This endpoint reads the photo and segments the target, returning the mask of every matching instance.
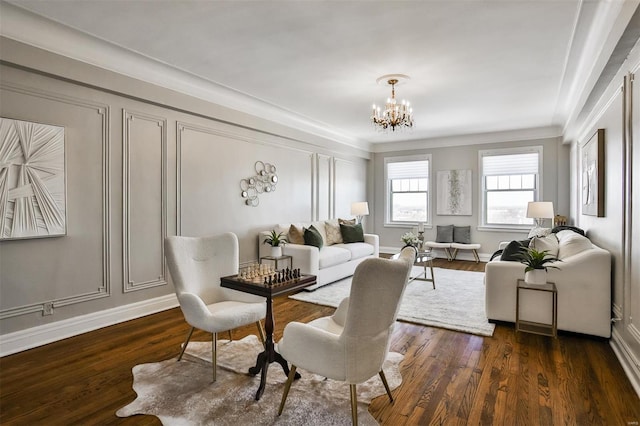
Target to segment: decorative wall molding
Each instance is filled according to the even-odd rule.
[[[151,115],[146,113],[123,110],[123,186],[122,190],[123,196],[123,293],[160,286],[167,284],[167,270],[164,252],[164,241],[167,234],[167,138],[166,130],[167,126],[166,118]],[[160,129],[160,140],[156,141],[160,152],[160,189],[161,197],[160,204],[157,208],[160,215],[160,233],[157,238],[160,255],[159,263],[161,267],[156,276],[142,278],[134,277],[132,272],[134,259],[132,259],[132,235],[135,231],[131,227],[131,215],[134,208],[132,207],[136,200],[132,198],[132,181],[131,176],[132,168],[141,168],[143,164],[132,164],[132,144],[136,143],[131,134],[136,121],[145,121],[157,125]],[[144,262],[149,259],[141,259],[137,257],[138,262]]]
[[[615,327],[612,330],[612,337],[610,341],[610,345],[624,370],[638,396],[640,397],[640,360],[634,355],[633,350],[629,347]]]
[[[355,163],[352,161],[337,157],[333,157],[332,178],[333,184],[332,203],[331,218],[336,218],[338,215],[337,211],[338,197],[337,190],[339,178],[339,171],[341,168],[341,163],[348,169],[356,167]],[[351,202],[362,201],[364,200],[360,200],[352,199]],[[350,211],[350,205],[349,207],[349,213]]]
[[[19,352],[109,326],[173,308],[179,306],[176,295],[171,294],[159,297],[92,313],[11,333],[0,335],[0,357]]]
[[[626,329],[630,336],[635,339],[636,343],[640,344],[640,330],[634,325],[636,324],[629,324]]]
[[[334,195],[335,188],[333,180],[334,174],[334,170],[333,157],[316,152],[315,156],[314,179],[312,179],[315,196],[314,210],[313,211],[314,215],[313,220],[324,220],[333,217]]]
[[[110,233],[111,221],[110,217],[111,205],[110,197],[111,191],[110,154],[111,156],[110,117],[110,105],[73,97],[13,83],[3,82],[0,86],[0,90],[5,90],[20,94],[62,103],[93,111],[101,117],[102,161],[102,239],[102,281],[95,290],[83,292],[78,294],[35,303],[23,306],[9,308],[0,311],[0,320],[7,318],[38,312],[44,312],[46,306],[53,308],[57,308],[105,297],[111,296],[110,279],[111,262],[110,257]]]
[[[435,137],[427,139],[412,140],[396,142],[384,142],[372,144],[371,152],[376,153],[383,153],[400,151],[419,150],[463,146],[468,146],[498,143],[511,143],[515,141],[527,141],[562,137],[562,129],[558,126],[550,126],[527,129],[523,129],[463,135],[440,137]]]
[[[592,136],[595,131],[594,124],[598,122],[616,100],[624,101],[624,89],[622,81],[618,83],[615,88],[610,95],[610,96],[600,103],[591,112],[584,122],[585,123],[578,134],[578,145],[581,146]]]
[[[623,310],[621,306],[615,303],[613,303],[613,307],[612,310],[615,318],[622,318],[623,312]]]
[[[313,156],[314,152],[296,147],[287,146],[286,144],[271,140],[261,139],[229,131],[180,121],[176,121],[176,127],[176,214],[177,218],[176,231],[177,235],[182,235],[181,216],[181,206],[182,202],[181,198],[182,186],[182,153],[184,132],[187,130],[203,133],[215,136],[220,136],[231,139],[258,145],[282,148],[295,152],[304,153]]]

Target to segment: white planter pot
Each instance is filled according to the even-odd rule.
[[[547,277],[547,271],[543,269],[535,269],[525,273],[525,282],[533,284],[545,284]]]
[[[271,247],[271,256],[274,257],[281,257],[282,255],[282,248],[281,246],[277,246],[275,247]]]

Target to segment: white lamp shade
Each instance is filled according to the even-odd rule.
[[[368,215],[369,213],[368,202],[356,202],[351,204],[351,215],[356,216],[361,216]]]
[[[528,204],[526,216],[528,218],[554,218],[554,211],[552,202],[529,202]]]

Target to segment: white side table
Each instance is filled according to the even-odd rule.
[[[276,257],[272,256],[268,256],[260,257],[259,262],[261,265],[265,260],[268,261],[274,262],[274,268],[277,270],[281,269],[278,266],[279,263],[284,261],[288,261],[289,268],[292,269],[292,256],[288,255],[284,255]]]
[[[555,283],[551,282],[540,284],[527,283],[522,279],[518,279],[517,282],[516,307],[516,332],[525,332],[548,336],[557,338],[557,289]],[[551,324],[546,324],[537,322],[522,320],[520,318],[520,294],[522,290],[531,291],[539,291],[552,293],[552,304],[551,308],[552,312],[552,320]]]

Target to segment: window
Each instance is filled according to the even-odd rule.
[[[530,227],[533,223],[533,219],[526,217],[527,204],[531,201],[539,201],[540,195],[542,146],[531,147],[511,149],[480,151],[481,186],[482,200],[482,225],[490,227]]]
[[[429,175],[430,155],[426,156],[385,158],[386,199],[386,217],[385,224],[414,224],[420,222],[429,223],[430,190]]]

